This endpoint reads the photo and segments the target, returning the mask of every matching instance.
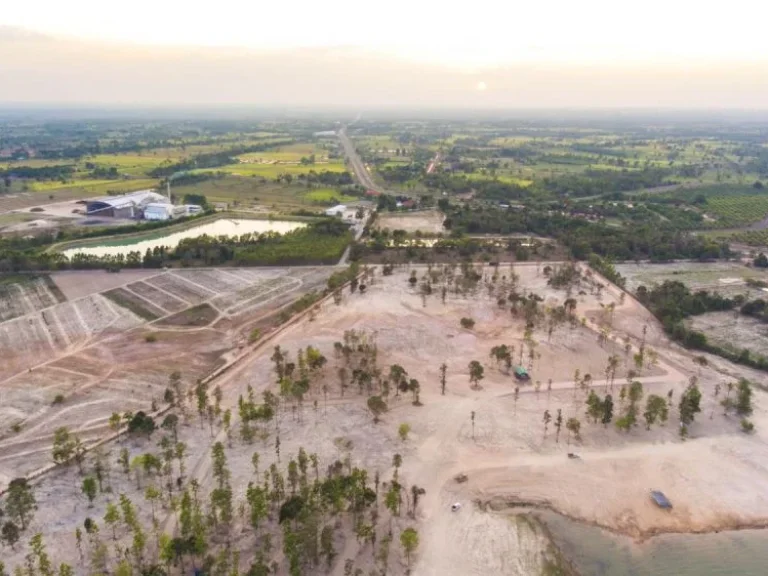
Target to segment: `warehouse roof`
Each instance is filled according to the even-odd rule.
[[[139,206],[154,202],[162,202],[167,201],[165,197],[150,190],[143,190],[128,194],[113,196],[106,196],[87,200],[87,205],[101,205],[105,207],[119,208],[131,205]]]

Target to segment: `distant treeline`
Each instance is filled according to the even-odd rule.
[[[748,349],[735,350],[710,343],[705,334],[686,327],[683,321],[688,317],[709,312],[725,311],[740,307],[740,313],[766,321],[766,303],[760,299],[748,303],[743,296],[727,298],[715,293],[700,291],[693,293],[683,283],[676,281],[666,281],[659,286],[649,289],[641,285],[637,291],[638,300],[651,310],[662,324],[666,333],[672,338],[686,347],[704,351],[724,357],[733,362],[768,371],[768,358],[759,354],[754,354]]]
[[[579,218],[574,218],[559,210],[534,209],[516,210],[500,210],[494,207],[458,207],[441,200],[440,204],[447,216],[444,225],[447,229],[470,234],[499,234],[526,233],[555,238],[569,249],[574,259],[587,260],[592,253],[614,261],[637,260],[649,260],[655,262],[663,262],[678,259],[708,260],[732,256],[727,244],[721,244],[700,236],[695,236],[681,231],[649,224],[617,228]]]
[[[167,177],[177,172],[195,169],[199,169],[219,167],[238,162],[237,156],[250,153],[265,151],[276,147],[289,145],[295,142],[292,139],[248,146],[240,146],[231,148],[224,151],[196,155],[176,163],[166,164],[160,166],[147,173],[152,177]]]
[[[69,179],[73,174],[76,168],[72,165],[56,165],[52,166],[36,167],[22,166],[14,167],[3,170],[0,170],[0,178],[15,178],[32,179],[40,181],[45,180],[52,180]]]

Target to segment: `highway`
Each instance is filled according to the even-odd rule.
[[[346,134],[346,125],[339,130],[338,135],[355,176],[361,185],[365,187],[369,190],[373,190],[382,193],[386,192],[375,185],[362,160],[357,153],[351,141]],[[365,226],[370,218],[374,208],[365,212],[365,216],[362,221],[355,223],[352,227],[355,241],[359,240],[363,233]],[[338,266],[346,266],[351,248],[351,244],[344,252],[339,262]]]
[[[368,189],[382,193],[386,193],[386,191],[377,186],[373,181],[361,158],[360,158],[346,132],[347,127],[345,126],[338,131],[338,136],[353,171],[360,184]]]

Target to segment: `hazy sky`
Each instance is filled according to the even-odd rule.
[[[118,103],[245,103],[279,105],[376,105],[499,107],[768,107],[768,44],[765,40],[765,10],[759,0],[730,0],[727,4],[686,0],[648,0],[629,4],[606,0],[546,0],[528,3],[479,0],[463,3],[410,0],[375,2],[344,0],[273,2],[230,0],[203,3],[171,0],[135,0],[118,11],[102,0],[27,0],[3,3],[0,22],[0,101]]]

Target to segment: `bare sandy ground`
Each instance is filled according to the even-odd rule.
[[[378,216],[376,224],[379,229],[387,228],[391,231],[400,229],[408,233],[414,233],[418,231],[425,233],[437,233],[446,232],[442,224],[444,219],[444,215],[437,211],[421,211],[412,213],[397,213],[383,214]]]
[[[130,269],[125,269],[117,273],[109,273],[103,270],[85,271],[64,271],[51,274],[53,280],[65,296],[70,300],[84,297],[94,293],[109,290],[128,283],[141,280],[162,273],[158,270]]]
[[[282,332],[260,350],[215,381],[224,391],[224,406],[234,406],[249,384],[257,394],[275,388],[270,355],[275,344],[294,355],[299,347],[316,346],[330,359],[323,376],[330,389],[327,402],[316,385],[305,400],[300,421],[287,410],[280,417],[282,455],[293,454],[300,446],[319,455],[321,469],[344,456],[389,480],[393,453],[402,454],[401,480],[426,489],[415,518],[397,517],[391,525],[395,538],[406,525],[418,527],[421,537],[412,575],[529,575],[542,573],[550,542],[536,525],[507,514],[509,509],[523,504],[545,507],[638,539],[668,531],[709,531],[768,524],[768,498],[761,493],[768,482],[768,401],[763,391],[754,391],[756,434],[742,435],[735,416],[724,417],[713,396],[713,387],[740,373],[733,365],[713,359],[710,368],[702,370],[693,363],[691,356],[666,342],[646,311],[630,298],[616,308],[614,328],[620,338],[625,331],[640,336],[644,325],[649,324],[648,338],[659,351],[659,367],[640,376],[646,393],[665,395],[671,389],[676,400],[691,375],[698,375],[703,394],[702,409],[687,441],[679,440],[677,410],[673,411],[667,424],[646,432],[641,425],[627,433],[588,422],[584,414],[584,392],[573,388],[573,370],[594,374],[594,386],[602,395],[608,386],[601,375],[612,347],[601,348],[593,328],[561,328],[548,343],[546,333],[535,332],[541,359],[533,366],[534,379],[553,380],[552,389],[523,386],[515,403],[515,380],[494,366],[488,357],[490,347],[502,343],[519,346],[524,325],[482,290],[470,297],[451,295],[443,305],[438,294],[423,300],[407,283],[408,269],[398,269],[392,277],[376,278],[365,294],[346,295],[341,307],[327,302],[319,312]],[[366,395],[351,389],[340,398],[333,344],[352,328],[376,337],[381,367],[399,362],[421,385],[421,406],[413,406],[409,397],[389,398],[389,410],[375,426],[365,407]],[[107,497],[101,497],[92,510],[76,497],[79,481],[73,469],[41,484],[40,511],[31,529],[44,529],[49,548],[74,557],[70,535],[86,516],[102,517]],[[251,453],[258,450],[262,469],[276,461],[271,438],[248,447],[237,441],[227,452],[236,493],[241,493],[252,474]],[[187,469],[205,488],[211,485],[209,448],[216,439],[193,421],[181,433],[191,452]],[[339,542],[339,556],[329,573],[341,576],[345,559],[350,558],[367,573],[372,566],[370,546],[360,546],[353,537]],[[564,301],[565,292],[552,290],[534,266],[516,266],[523,287],[541,295],[549,306]],[[552,423],[544,434],[543,410],[558,411],[581,420],[581,440],[569,437],[564,426],[558,440]],[[600,302],[591,294],[579,295],[577,313],[596,320],[601,316],[601,305],[618,301],[618,289],[609,289]],[[662,489],[676,506],[670,513],[658,510],[649,501],[648,490]],[[486,366],[480,389],[470,389],[467,364],[478,359]],[[141,500],[131,480],[113,470],[114,494],[124,491]],[[396,539],[392,547],[391,574],[404,574],[406,566]],[[448,363],[447,395],[439,394],[439,364]],[[245,568],[251,548],[245,535],[237,541]],[[405,443],[397,438],[397,427],[406,421],[413,429]],[[472,316],[478,322],[471,332],[458,326],[462,316]],[[148,445],[130,444],[132,455],[148,450]],[[169,530],[175,525],[171,514],[160,525]],[[453,480],[459,472],[468,475],[466,484]],[[566,452],[579,452],[581,460],[568,460]],[[621,365],[616,386],[624,381],[625,365]],[[381,536],[391,527],[383,521],[378,529]],[[460,512],[450,511],[451,503],[462,502]],[[744,372],[766,384],[764,375]],[[10,556],[21,561],[21,549]]]

